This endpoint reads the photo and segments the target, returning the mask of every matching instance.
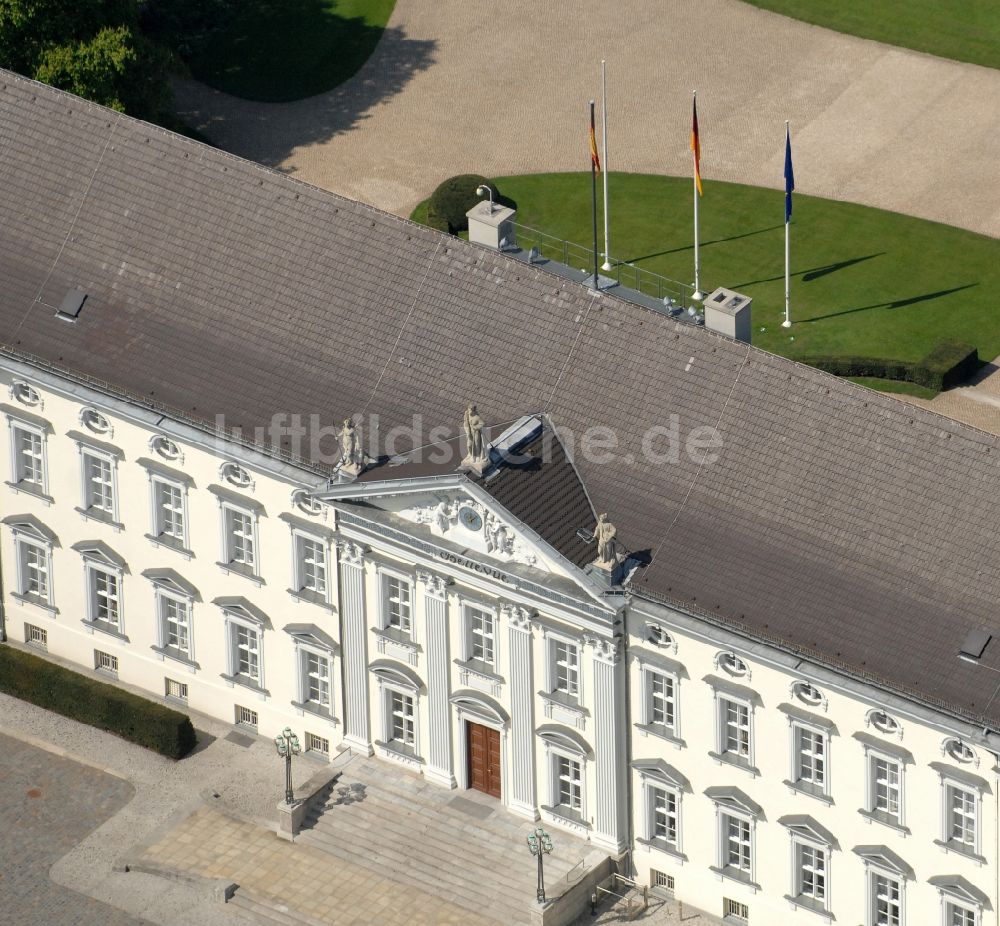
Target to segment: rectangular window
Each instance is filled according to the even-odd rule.
[[[260,671],[259,660],[259,639],[257,631],[239,624],[234,624],[235,652],[235,662],[236,674],[244,676],[255,681],[259,680]]]
[[[328,739],[307,731],[305,734],[305,741],[306,751],[319,753],[328,757],[330,750],[330,744]]]
[[[308,652],[305,655],[306,687],[307,701],[324,709],[330,709],[330,679],[329,660],[323,656]]]
[[[31,596],[48,601],[50,588],[49,583],[48,550],[44,547],[34,544],[22,539],[18,541],[21,567],[21,594]]]
[[[189,655],[190,637],[190,630],[189,609],[187,603],[165,595],[160,596],[161,619],[163,623],[163,636],[164,646],[178,650],[185,655]]]
[[[652,889],[673,898],[675,889],[675,877],[655,869],[650,869],[650,885]]]
[[[901,822],[901,795],[900,766],[897,761],[873,754],[870,758],[871,791],[872,811],[883,814],[898,823]]]
[[[327,570],[325,546],[322,542],[308,537],[296,534],[297,559],[298,569],[298,590],[311,592],[316,595],[325,597],[327,593]]]
[[[977,926],[977,916],[975,911],[950,901],[946,902],[946,913],[945,920],[946,926]]]
[[[154,477],[152,484],[154,507],[154,537],[169,537],[182,546],[186,546],[184,500],[184,491],[180,486]]]
[[[392,576],[385,576],[385,615],[386,627],[398,630],[407,635],[412,633],[411,608],[411,589],[408,581]]]
[[[223,509],[225,519],[227,563],[244,566],[252,572],[256,566],[255,528],[253,515],[248,512],[236,509],[225,505]]]
[[[752,860],[751,825],[749,821],[729,814],[722,814],[722,832],[724,841],[723,850],[723,866],[736,869],[749,875],[751,871]]]
[[[44,492],[45,487],[44,472],[44,441],[41,433],[19,426],[12,427],[14,451],[13,472],[15,485],[27,484],[38,491]]]
[[[167,677],[165,680],[165,694],[167,698],[182,701],[187,701],[188,697],[188,685]]]
[[[901,889],[899,881],[894,878],[872,872],[872,926],[902,926],[902,912]]]
[[[235,705],[235,721],[237,725],[248,727],[256,731],[258,724],[258,716],[257,712],[240,705]]]
[[[739,759],[749,760],[751,753],[750,709],[747,705],[721,697],[719,703],[720,718],[722,727],[721,746],[721,752]]]
[[[398,692],[392,691],[390,695],[391,725],[391,740],[408,747],[415,748],[415,726],[414,703],[413,698]]]
[[[554,690],[568,695],[575,698],[580,695],[579,674],[579,649],[576,644],[555,639],[553,643],[554,679]]]
[[[82,456],[84,475],[84,510],[96,510],[113,517],[115,509],[114,490],[114,475],[111,461],[102,456],[84,451]]]
[[[812,901],[818,906],[825,909],[827,892],[826,879],[826,850],[817,847],[800,843],[795,843],[796,896]]]
[[[117,656],[96,649],[94,652],[95,666],[96,670],[112,674],[117,675],[118,671],[118,660]]]
[[[672,846],[676,846],[678,839],[678,813],[677,796],[673,791],[649,785],[650,816],[650,838],[663,840]]]
[[[671,677],[657,672],[647,672],[648,724],[661,727],[669,732],[673,733],[675,722],[675,704],[674,681]]]
[[[120,631],[120,613],[119,580],[118,575],[93,567],[87,569],[90,585],[91,620],[109,625],[116,632]]]
[[[47,649],[47,630],[30,624],[24,623],[24,638],[26,643],[41,649]]]
[[[582,769],[580,763],[562,756],[557,756],[555,764],[557,782],[557,805],[578,813],[582,813]]]
[[[749,923],[749,914],[747,905],[735,900],[724,898],[723,903],[723,917],[725,922]]]
[[[947,820],[946,842],[970,852],[976,852],[977,796],[974,792],[954,784],[947,784],[945,788]]]
[[[795,757],[795,782],[810,786],[813,791],[824,792],[826,781],[826,736],[815,730],[796,725],[794,729]]]
[[[495,636],[494,615],[486,610],[470,607],[467,610],[468,629],[470,649],[469,658],[480,661],[493,666],[495,658]]]

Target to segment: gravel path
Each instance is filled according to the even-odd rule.
[[[487,5],[460,0],[399,0],[376,54],[355,78],[329,93],[291,104],[259,104],[233,98],[194,83],[177,84],[177,100],[183,117],[225,149],[293,173],[302,179],[404,215],[443,178],[465,170],[496,174],[585,169],[588,165],[585,130],[587,99],[599,94],[599,59],[609,61],[611,167],[622,170],[682,174],[689,168],[690,89],[698,87],[704,177],[775,187],[782,185],[784,118],[792,121],[798,191],[874,205],[1000,236],[1000,204],[991,195],[1000,158],[1000,72],[869,42],[794,21],[733,0],[622,0],[612,6],[598,0],[577,0],[572,5],[506,0]]]

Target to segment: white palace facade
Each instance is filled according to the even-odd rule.
[[[7,643],[269,738],[289,725],[314,756],[373,755],[442,789],[478,789],[511,813],[590,842],[641,882],[717,917],[755,926],[1000,926],[1000,769],[1000,439],[668,315],[399,218],[6,72],[0,78],[0,428],[0,626]],[[313,424],[298,450],[266,427],[294,416],[319,419],[342,455],[323,453]],[[439,437],[374,441],[419,421]],[[370,447],[332,428],[352,414]]]
[[[684,612],[632,594],[600,570],[573,564],[493,497],[490,478],[446,468],[413,477],[405,465],[371,469],[355,479],[331,480],[9,357],[2,362],[7,449],[2,548],[6,629],[10,639],[173,703],[266,735],[290,725],[311,752],[329,757],[344,749],[380,757],[445,788],[474,788],[492,795],[511,812],[578,835],[630,863],[639,879],[697,907],[753,923],[980,926],[996,923],[998,759],[993,735]],[[532,453],[541,449],[548,422],[528,418],[509,430]],[[562,456],[535,473],[551,482],[576,473]]]

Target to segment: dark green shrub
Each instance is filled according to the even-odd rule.
[[[192,750],[196,743],[196,735],[190,720],[186,715],[159,704],[54,664],[34,655],[6,646],[0,646],[0,691],[81,722],[112,733],[171,758],[180,759]]]
[[[970,377],[980,366],[977,348],[962,341],[941,341],[919,364],[915,365],[913,381],[923,386],[940,391],[954,386]]]
[[[808,356],[800,358],[802,362],[835,375],[846,377],[864,377],[911,382],[937,392],[955,385],[970,377],[979,366],[978,351],[972,346],[958,341],[942,341],[923,359],[914,363],[892,359],[848,356]]]
[[[494,181],[479,175],[471,174],[464,174],[449,178],[441,183],[432,194],[428,201],[426,225],[453,234],[468,230],[468,225],[466,213],[482,199],[476,192],[478,186],[485,184],[494,190],[494,202],[512,208],[516,208],[516,204],[508,198],[502,196]]]

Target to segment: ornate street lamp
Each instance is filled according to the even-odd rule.
[[[540,827],[527,837],[527,843],[532,856],[537,857],[538,866],[536,899],[540,903],[545,903],[545,896],[543,862],[544,855],[553,852],[553,845],[550,835]]]
[[[292,782],[291,765],[292,756],[300,754],[301,748],[297,735],[287,726],[275,739],[275,744],[278,755],[285,759],[285,776],[286,780],[285,801],[287,805],[292,805],[294,801]]]

